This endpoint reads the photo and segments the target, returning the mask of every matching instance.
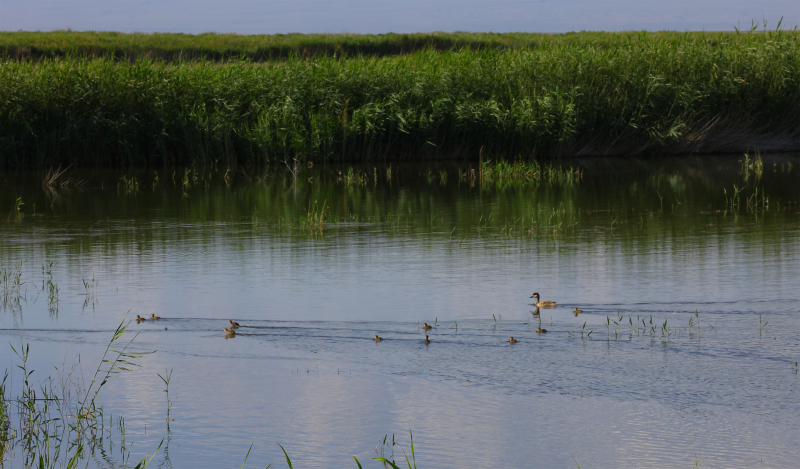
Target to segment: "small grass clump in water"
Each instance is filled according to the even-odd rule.
[[[796,149],[800,136],[800,31],[777,31],[760,33],[592,33],[538,38],[532,47],[443,51],[426,48],[404,56],[294,57],[265,64],[242,60],[221,63],[205,60],[164,63],[143,58],[130,62],[108,57],[93,59],[73,55],[36,61],[7,58],[0,62],[0,95],[11,97],[0,103],[0,165],[114,165],[131,164],[258,163],[297,160],[328,161],[414,158],[419,159],[476,158],[480,148],[491,158],[623,154],[635,155]]]
[[[310,203],[306,216],[300,218],[300,223],[303,227],[321,230],[323,227],[325,222],[327,209],[327,201],[323,201],[322,207],[319,207],[317,201],[314,201],[313,207]]]
[[[541,165],[535,160],[530,162],[520,161],[511,162],[503,160],[492,163],[492,159],[481,163],[480,170],[480,177],[482,182],[487,183],[495,182],[499,183],[513,181],[541,181],[553,183],[572,183],[577,182],[581,179],[582,171],[578,168],[564,168],[546,164]]]

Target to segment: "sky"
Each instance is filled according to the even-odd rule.
[[[783,26],[793,27],[800,24],[800,0],[510,0],[392,0],[225,0],[0,0],[0,31],[45,31],[62,29],[130,32],[156,32],[268,34],[297,32],[304,33],[400,33],[433,31],[562,32],[586,30],[620,31],[625,30],[732,30],[734,25],[749,27],[752,21],[767,22],[768,28],[774,28],[783,16]]]

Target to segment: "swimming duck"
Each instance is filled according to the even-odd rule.
[[[430,343],[429,337],[430,336],[426,335],[424,340],[423,343],[428,344]]]
[[[574,309],[574,316],[576,317],[581,313],[583,313],[583,310],[581,310],[576,307]]]
[[[517,340],[512,337],[510,337],[509,340],[510,343],[516,343],[519,341]]]
[[[223,329],[226,334],[232,336],[236,335],[236,334],[235,330],[226,328]]]
[[[377,335],[374,336],[374,341],[381,341],[384,339],[382,338]]]
[[[538,328],[537,329],[537,333],[546,333],[547,331],[547,330],[540,327]]]
[[[431,326],[426,323],[424,323],[423,326],[423,330],[429,330],[433,328],[433,326]]]
[[[155,315],[151,313],[151,317],[148,319],[154,320],[158,320],[162,318],[158,316],[155,316]]]
[[[143,318],[138,315],[136,317],[137,324],[141,322],[146,320],[146,318]]]
[[[540,301],[540,298],[538,292],[534,292],[531,296],[530,298],[535,298],[535,306],[538,307],[543,307],[545,308],[550,307],[554,307],[557,305],[556,302],[550,301]]]
[[[227,321],[231,324],[231,329],[235,329],[240,327],[240,324],[231,320]]]

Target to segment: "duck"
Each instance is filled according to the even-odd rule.
[[[581,313],[583,313],[583,310],[579,309],[576,306],[574,309],[574,316],[576,317]]]
[[[382,338],[377,335],[375,335],[373,340],[377,342],[377,341],[381,341],[384,339]]]
[[[155,315],[151,313],[151,315],[149,319],[154,320],[158,320],[162,318],[158,316],[155,316]]]
[[[236,335],[236,331],[232,329],[225,328],[223,329],[226,334],[232,336]]]
[[[423,330],[429,330],[433,328],[433,326],[431,326],[426,323],[424,323],[423,326]]]
[[[514,340],[513,336],[509,338],[509,342],[512,343],[516,343],[519,341],[515,339]]]
[[[231,329],[235,329],[240,327],[240,324],[231,320],[227,321],[231,324]]]
[[[540,301],[540,298],[538,292],[534,292],[531,296],[530,298],[535,298],[535,306],[538,307],[553,307],[557,306],[557,303],[552,301]]]
[[[537,329],[537,333],[546,333],[547,331],[547,330],[540,327],[538,328]]]
[[[137,324],[141,322],[146,320],[146,318],[143,318],[138,315],[136,317]]]
[[[426,335],[424,340],[423,343],[428,344],[430,343],[429,337],[430,336]]]

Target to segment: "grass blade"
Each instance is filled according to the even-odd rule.
[[[278,443],[276,443],[282,450],[283,451],[287,461],[287,463],[290,469],[293,469],[293,467],[289,457],[287,453],[283,447]]]

